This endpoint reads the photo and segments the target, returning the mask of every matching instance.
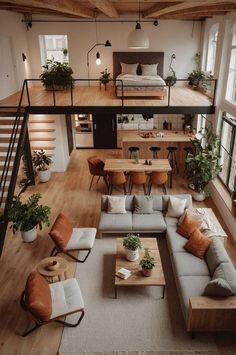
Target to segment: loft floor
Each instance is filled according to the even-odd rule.
[[[19,336],[30,324],[26,315],[21,309],[19,303],[21,293],[25,285],[26,278],[31,271],[35,269],[40,260],[50,255],[53,245],[48,235],[49,228],[45,228],[38,233],[38,238],[35,242],[28,244],[22,243],[20,235],[12,236],[12,230],[8,230],[2,256],[0,260],[1,269],[0,278],[1,289],[0,298],[0,317],[1,321],[0,334],[0,355],[7,355],[14,354],[21,355],[56,355],[58,350],[63,329],[59,324],[52,324],[44,326],[31,335],[25,338]],[[101,194],[105,193],[105,187],[101,178],[92,188],[89,192],[90,177],[87,164],[87,157],[95,154],[104,159],[121,157],[121,150],[91,150],[73,150],[67,172],[59,173],[53,173],[51,180],[47,183],[38,184],[29,188],[25,193],[25,197],[39,191],[42,195],[42,204],[48,204],[52,209],[50,220],[52,224],[58,213],[62,211],[69,216],[74,226],[89,227],[97,227],[99,219]],[[231,333],[217,333],[214,337],[219,349],[223,354],[229,344],[233,344],[234,338]],[[186,182],[178,175],[173,182],[173,188],[167,191],[172,194],[187,193]],[[227,228],[220,217],[219,212],[209,197],[205,202],[194,204],[200,207],[212,207],[224,229],[228,233]],[[231,238],[227,242],[227,248],[236,266],[236,247]],[[76,263],[68,259],[70,267],[68,276],[72,277],[75,271]],[[133,193],[143,194],[142,188],[134,188]],[[162,193],[161,189],[153,188],[153,193]],[[122,194],[124,190],[114,190],[114,194]],[[83,264],[77,266],[82,268]]]

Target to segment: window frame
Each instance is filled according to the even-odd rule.
[[[216,59],[217,49],[219,30],[219,23],[216,23],[212,25],[209,31],[207,47],[206,63],[205,65],[206,71],[210,72],[213,76],[215,73],[215,69]],[[215,45],[214,55],[213,59],[214,59],[212,63],[213,64],[211,69],[208,68],[210,56],[211,50],[211,45],[214,41]],[[216,35],[217,35],[217,39],[215,40]]]

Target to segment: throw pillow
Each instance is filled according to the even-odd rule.
[[[187,212],[191,217],[193,217],[195,219],[201,220],[201,222],[203,221],[202,217],[197,213],[196,214],[195,208],[191,207],[187,207],[189,208],[186,208],[184,212],[179,219],[178,224],[179,225],[181,224]],[[202,231],[202,224],[199,229]]]
[[[187,200],[186,199],[182,199],[174,197],[175,196],[170,196],[169,198],[168,209],[166,215],[167,217],[171,217],[178,218],[182,215],[183,215]]]
[[[122,63],[122,62],[120,63],[121,67],[121,74],[124,75],[124,74],[137,75],[137,73],[138,63],[134,64]]]
[[[184,248],[189,252],[196,256],[196,257],[203,258],[204,255],[212,242],[212,240],[205,237],[204,236],[200,231],[199,229],[196,229],[191,235],[188,241],[185,245]]]
[[[212,243],[209,248],[205,256],[205,259],[209,269],[211,275],[213,275],[216,269],[222,262],[225,263],[230,262],[229,256],[228,255],[226,251],[222,242],[219,237],[216,237],[212,238]]]
[[[233,294],[236,294],[236,271],[231,261],[226,263],[221,263],[216,269],[213,275],[213,279],[217,278],[221,278],[227,281],[231,288]]]
[[[54,241],[56,245],[58,245],[61,249],[65,248],[72,234],[73,230],[72,226],[68,218],[62,213],[60,213],[57,218],[53,225],[49,234]]]
[[[150,196],[139,196],[135,195],[134,198],[134,213],[139,214],[152,214],[153,212],[153,198]]]
[[[125,206],[126,196],[109,196],[107,197],[108,201],[108,207],[107,212],[113,214],[125,214],[126,212]]]
[[[157,76],[157,71],[158,63],[156,64],[141,64],[142,75],[145,76]]]
[[[201,220],[194,218],[190,215],[187,212],[182,222],[178,227],[177,229],[177,233],[178,233],[188,239],[189,239],[190,235],[201,225]]]
[[[227,297],[233,295],[232,289],[231,288],[227,281],[221,278],[218,278],[211,280],[206,286],[203,294],[207,296],[220,297]]]

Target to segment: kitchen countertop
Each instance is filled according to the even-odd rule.
[[[130,134],[126,136],[123,137],[123,143],[128,142],[138,142],[142,143],[147,142],[189,142],[195,137],[192,135],[186,135],[181,131],[173,131],[175,130],[169,131],[161,130],[156,133],[154,133],[154,135],[162,133],[165,135],[163,137],[159,136],[154,137],[146,138],[141,137],[140,134],[136,133]],[[147,133],[148,132],[143,132],[143,133]],[[149,132],[153,132],[151,131],[150,131]]]

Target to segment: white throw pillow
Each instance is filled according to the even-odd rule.
[[[198,213],[197,215],[195,208],[191,207],[187,208],[186,208],[182,216],[179,218],[178,225],[181,225],[182,221],[183,221],[186,214],[187,213],[192,217],[195,219],[197,219],[202,220],[202,224],[199,228],[202,232],[203,221],[202,216],[201,217]]]
[[[109,196],[107,197],[108,201],[108,205],[107,212],[113,214],[123,214],[127,213],[125,207],[126,196]]]
[[[122,62],[120,63],[121,67],[121,74],[122,74],[125,75],[123,74],[137,75],[137,71],[138,63],[134,64],[122,63]]]
[[[141,64],[142,75],[145,76],[157,76],[157,71],[158,63],[156,64]]]
[[[175,196],[170,196],[169,198],[168,209],[166,215],[167,217],[171,217],[178,218],[182,216],[184,212],[186,205],[187,201],[186,199],[182,199],[174,197]]]

